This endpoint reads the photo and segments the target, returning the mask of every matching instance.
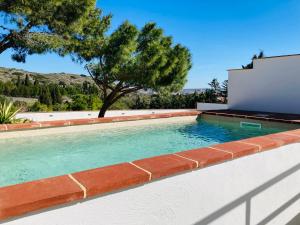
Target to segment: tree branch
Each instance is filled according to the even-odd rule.
[[[1,28],[4,30],[12,31],[12,29],[10,29],[2,25],[0,25],[0,29]]]
[[[0,54],[9,48],[13,47],[13,46],[12,42],[8,41],[7,43],[5,39],[4,40],[0,42]]]
[[[134,87],[121,91],[119,95],[115,96],[113,100],[112,99],[112,104],[116,102],[116,101],[122,97],[123,97],[128,94],[131,93],[135,92],[143,88],[140,87]]]
[[[10,32],[0,43],[0,54],[9,48],[14,47],[14,39],[18,39],[20,40],[24,34],[28,33],[31,28],[32,28],[33,24],[30,22],[23,28],[24,29],[18,32],[13,31],[15,30],[10,30]],[[1,26],[2,28],[4,27],[2,26]]]

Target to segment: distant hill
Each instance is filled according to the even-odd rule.
[[[0,81],[5,82],[14,80],[18,79],[18,75],[21,79],[25,79],[26,75],[28,75],[29,79],[33,81],[37,79],[40,83],[54,83],[59,84],[57,83],[63,82],[67,85],[81,84],[85,81],[92,82],[92,80],[89,76],[83,75],[72,74],[64,73],[49,73],[45,74],[43,73],[31,72],[19,69],[12,68],[8,68],[0,67]]]
[[[60,84],[58,83],[63,82],[67,85],[81,84],[85,81],[92,82],[94,81],[88,76],[81,74],[83,75],[64,73],[43,73],[31,72],[20,69],[0,67],[0,81],[5,82],[15,80],[19,79],[18,78],[19,75],[22,81],[23,80],[25,79],[26,75],[28,75],[30,80],[33,81],[37,79],[40,83],[53,83]],[[179,93],[188,94],[192,94],[195,92],[200,93],[205,92],[206,88],[199,88],[197,89],[184,89]],[[154,93],[153,91],[149,90],[146,91],[142,90],[139,92],[141,93],[150,95]]]

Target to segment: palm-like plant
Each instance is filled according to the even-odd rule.
[[[0,124],[11,123],[14,121],[16,114],[21,110],[19,109],[15,109],[13,108],[13,104],[12,102],[8,103],[5,101],[2,103],[0,103]]]

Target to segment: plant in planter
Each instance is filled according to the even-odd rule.
[[[20,108],[16,109],[13,107],[13,103],[11,102],[7,103],[5,100],[3,103],[0,103],[0,124],[5,124],[17,122],[19,121],[15,119],[16,114],[20,111]]]

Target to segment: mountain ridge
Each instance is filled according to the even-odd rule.
[[[53,83],[58,84],[63,81],[66,85],[70,85],[81,84],[86,81],[88,82],[92,82],[92,78],[88,76],[81,74],[82,75],[76,74],[66,73],[60,72],[62,73],[44,73],[32,72],[21,69],[12,68],[0,67],[0,81],[5,82],[17,80],[19,76],[21,79],[25,79],[26,75],[28,75],[29,79],[32,81],[37,80],[41,83]]]

